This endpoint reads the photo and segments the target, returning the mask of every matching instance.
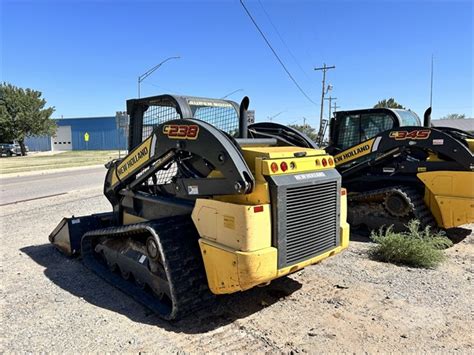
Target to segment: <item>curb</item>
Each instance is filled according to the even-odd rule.
[[[42,170],[25,172],[9,173],[0,175],[0,180],[9,178],[18,177],[30,176],[41,175],[47,175],[56,173],[74,171],[78,171],[97,168],[102,167],[106,170],[104,164],[99,164],[97,165],[93,165],[74,167],[62,168]]]

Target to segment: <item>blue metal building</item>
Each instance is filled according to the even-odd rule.
[[[28,137],[25,141],[31,151],[60,150],[60,151],[69,150],[104,150],[127,149],[127,139],[125,129],[117,127],[115,116],[110,117],[67,118],[55,119],[58,128],[55,136],[51,137],[47,136],[37,137]]]
[[[34,136],[32,137],[26,137],[25,142],[25,143],[30,151],[50,151],[51,149],[51,137],[49,136]]]

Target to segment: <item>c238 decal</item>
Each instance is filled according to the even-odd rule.
[[[172,124],[170,125],[165,125],[163,128],[163,134],[167,135],[171,139],[188,139],[193,140],[197,139],[199,132],[199,126],[195,125],[182,125]]]

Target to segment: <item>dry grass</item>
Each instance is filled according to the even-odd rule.
[[[452,246],[452,242],[445,236],[444,232],[433,232],[428,226],[424,229],[420,229],[420,222],[416,220],[411,220],[407,226],[409,231],[403,232],[394,232],[391,227],[372,233],[371,237],[377,244],[371,248],[369,253],[372,258],[380,261],[406,265],[414,267],[429,268],[435,267],[444,260],[444,255],[442,249]]]
[[[40,154],[32,154],[22,157],[16,157],[0,158],[0,174],[6,174],[24,172],[47,170],[54,169],[72,167],[88,166],[93,165],[104,164],[113,159],[118,157],[118,151],[69,151],[56,154],[50,154],[46,155]]]

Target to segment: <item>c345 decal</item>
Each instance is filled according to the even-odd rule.
[[[428,139],[430,135],[431,131],[429,130],[415,130],[411,131],[394,131],[390,132],[390,138],[392,138],[396,140],[419,139],[421,140]]]
[[[199,132],[199,126],[195,125],[179,125],[173,124],[171,125],[165,125],[163,128],[163,134],[167,135],[171,139],[187,139],[194,140],[198,138]]]

